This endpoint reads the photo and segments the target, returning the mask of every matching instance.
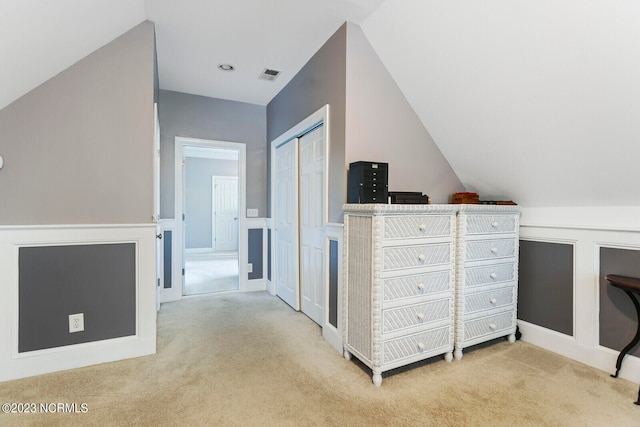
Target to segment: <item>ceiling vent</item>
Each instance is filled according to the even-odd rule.
[[[281,71],[276,70],[267,68],[260,74],[259,78],[262,79],[266,80],[271,81],[275,80],[281,72]]]

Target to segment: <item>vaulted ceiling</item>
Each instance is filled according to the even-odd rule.
[[[154,20],[156,27],[160,85],[163,89],[266,105],[344,21],[359,23],[380,58],[467,189],[477,191],[487,197],[511,198],[526,206],[591,206],[640,205],[640,169],[637,165],[640,154],[640,2],[634,0],[320,0],[190,0],[179,2],[168,0],[3,0],[0,4],[0,109],[145,19]],[[257,79],[265,67],[280,70],[282,74],[273,82]],[[237,70],[225,73],[217,69],[220,63],[231,63]]]

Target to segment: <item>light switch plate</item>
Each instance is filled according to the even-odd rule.
[[[259,210],[257,209],[247,209],[247,214],[246,216],[250,218],[253,217],[258,217],[259,214]]]

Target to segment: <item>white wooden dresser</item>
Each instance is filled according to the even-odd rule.
[[[453,360],[454,336],[454,324],[455,238],[457,205],[416,205],[348,204],[344,206],[345,215],[344,266],[344,297],[343,301],[344,325],[344,357],[350,359],[353,354],[372,370],[373,384],[380,386],[382,381],[382,372],[444,353],[447,361]]]
[[[461,360],[463,348],[506,335],[511,343],[515,340],[517,299],[519,236],[519,210],[517,206],[499,205],[458,205],[457,228],[455,348],[454,357]]]

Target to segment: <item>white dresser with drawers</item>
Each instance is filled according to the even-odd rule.
[[[463,348],[506,335],[512,343],[515,339],[517,299],[519,236],[519,210],[517,206],[475,205],[459,205],[457,220],[456,294],[455,327],[455,350],[454,355],[457,360],[461,359]]]
[[[349,204],[344,206],[345,218],[343,326],[344,356],[349,360],[353,354],[372,370],[372,380],[375,385],[381,385],[383,372],[428,358],[444,354],[447,361],[453,360],[454,338],[454,293],[456,245],[455,238],[457,205],[415,205]]]

